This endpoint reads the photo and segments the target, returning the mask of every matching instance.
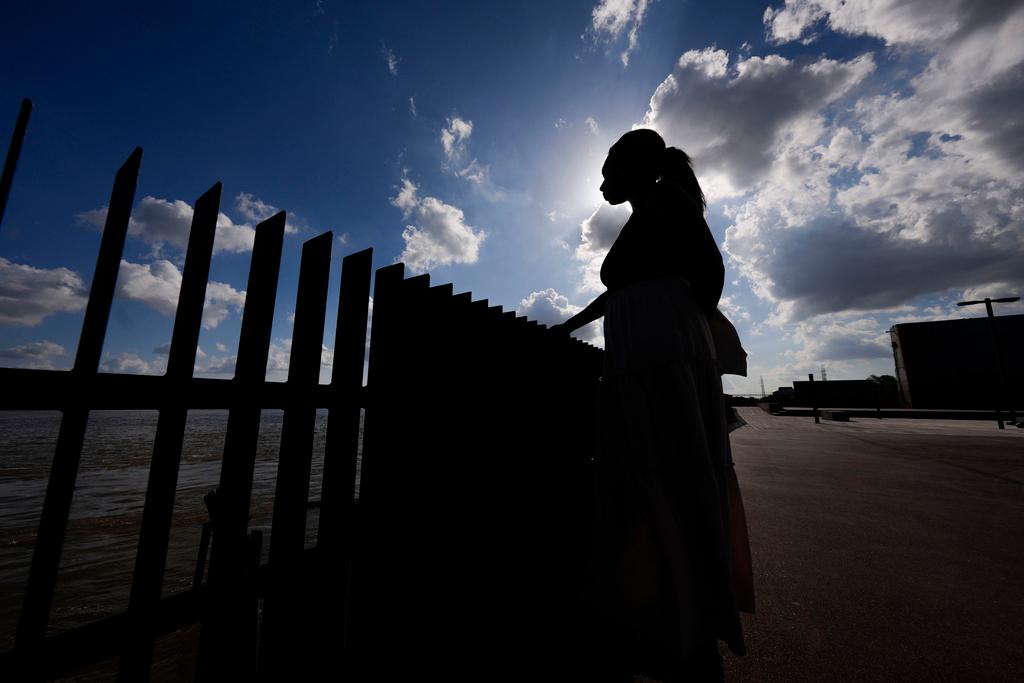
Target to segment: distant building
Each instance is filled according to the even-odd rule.
[[[1000,387],[994,359],[992,331],[987,317],[932,322],[906,323],[895,325],[890,332],[902,404],[907,408],[994,409]],[[1019,409],[1024,406],[1024,365],[1021,361],[1024,348],[1024,315],[997,316],[993,320],[1001,354],[1004,384],[1008,395],[1000,407],[1007,410],[1011,399]]]
[[[794,389],[791,387],[783,387],[785,386],[776,388],[776,391],[769,395],[768,399],[773,402],[784,403],[789,403],[791,404],[794,398]]]
[[[834,408],[875,408],[900,407],[900,397],[891,391],[884,391],[882,387],[874,381],[862,380],[793,381],[794,395],[792,405],[808,407],[812,406]]]

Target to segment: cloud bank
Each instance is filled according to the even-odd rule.
[[[85,309],[88,291],[80,275],[68,268],[60,267],[49,269],[16,263],[0,256],[0,325],[35,326],[51,315],[62,312],[77,312]]]
[[[690,152],[716,222],[725,217],[723,251],[738,278],[722,305],[750,334],[770,330],[793,345],[774,360],[752,357],[754,369],[790,379],[814,362],[846,369],[855,376],[891,356],[885,330],[893,322],[956,317],[956,298],[1019,294],[1024,288],[1024,116],[1024,6],[1019,2],[976,3],[965,0],[879,0],[856,3],[837,0],[789,0],[764,12],[764,26],[769,43],[815,42],[829,32],[876,39],[887,48],[837,59],[821,54],[791,58],[778,54],[751,55],[750,45],[733,54],[715,46],[684,52],[652,94],[646,113],[635,126],[656,128],[669,143]],[[600,292],[599,267],[627,214],[603,204],[582,222],[575,256],[581,264],[580,292]],[[624,29],[620,13],[602,19],[611,31]]]
[[[36,369],[65,369],[71,365],[66,349],[61,345],[48,340],[42,340],[5,348],[0,348],[0,365],[7,367],[14,367]]]
[[[799,62],[774,55],[736,58],[717,48],[686,52],[656,91],[641,125],[652,127],[693,154],[702,183],[730,221],[723,247],[757,296],[774,306],[773,323],[796,322],[831,313],[892,311],[921,297],[988,285],[1024,288],[1024,186],[1024,120],[1016,113],[1024,103],[1024,42],[1009,39],[1024,27],[1024,8],[997,3],[980,10],[976,3],[948,2],[944,12],[907,3],[797,2],[765,13],[766,30],[774,41],[805,39],[822,26],[853,35],[869,35],[929,55],[926,65],[909,78],[906,88],[873,81],[876,59],[870,52],[846,61],[821,58]]]

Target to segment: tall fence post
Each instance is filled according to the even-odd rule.
[[[137,147],[119,170],[114,182],[74,366],[71,372],[75,384],[64,410],[29,573],[21,616],[16,635],[16,647],[24,654],[26,664],[30,666],[46,633],[79,464],[89,411],[88,403],[89,385],[97,373],[141,163],[142,149]]]
[[[121,660],[119,681],[136,681],[148,677],[152,655],[152,614],[161,597],[187,413],[186,389],[194,369],[221,196],[221,184],[217,183],[196,201],[191,227],[164,382],[166,405],[160,410],[155,436],[129,603],[129,613],[136,626],[132,631],[133,641]]]
[[[375,612],[371,594],[354,587],[376,581],[375,545],[386,541],[369,533],[366,523],[374,510],[380,507],[378,499],[386,492],[378,488],[377,477],[386,473],[388,435],[373,425],[387,423],[383,416],[397,398],[387,392],[392,370],[389,363],[396,345],[394,333],[400,288],[404,273],[404,265],[399,263],[378,269],[374,276],[373,299],[373,320],[370,339],[358,510],[354,528],[351,573],[352,589],[348,606],[348,625],[342,652],[343,672],[355,681],[360,679],[360,665],[371,655],[373,627],[383,616]]]
[[[320,668],[325,671],[343,648],[348,616],[348,594],[355,514],[355,487],[356,483],[363,376],[366,351],[368,307],[372,269],[372,249],[367,249],[343,258],[336,326],[328,419],[321,489],[321,505],[317,536],[316,576],[323,589],[322,600],[314,607],[321,627],[312,656],[321,658]]]
[[[222,681],[234,677],[246,681],[256,672],[257,610],[254,575],[247,532],[261,411],[261,406],[256,397],[265,380],[287,214],[282,211],[257,225],[246,291],[233,383],[235,391],[229,411],[218,490],[208,498],[213,529],[209,577],[210,601],[203,618],[197,676],[199,680]]]
[[[333,234],[328,232],[306,242],[302,251],[287,383],[287,402],[283,418],[268,563],[270,581],[264,598],[259,647],[259,678],[263,680],[281,680],[289,675],[305,678],[301,673],[309,663],[304,656],[295,656],[307,639],[310,625],[302,619],[304,602],[314,594],[305,592],[299,570],[304,546],[316,413],[312,393],[319,380]]]

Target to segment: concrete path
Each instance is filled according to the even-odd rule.
[[[757,615],[743,615],[749,654],[741,659],[726,655],[726,680],[747,681],[1024,680],[1024,429],[998,430],[993,423],[934,420],[877,420],[858,418],[848,423],[814,423],[810,417],[772,417],[757,408],[739,409],[749,425],[732,433],[732,443],[751,534],[758,607]]]

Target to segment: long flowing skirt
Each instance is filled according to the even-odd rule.
[[[600,399],[601,445],[595,460],[596,502],[590,597],[603,621],[631,633],[682,660],[715,639],[724,640],[735,654],[745,653],[733,586],[729,544],[728,438],[720,378],[707,321],[682,278],[647,281],[610,294],[605,312],[605,366]]]

